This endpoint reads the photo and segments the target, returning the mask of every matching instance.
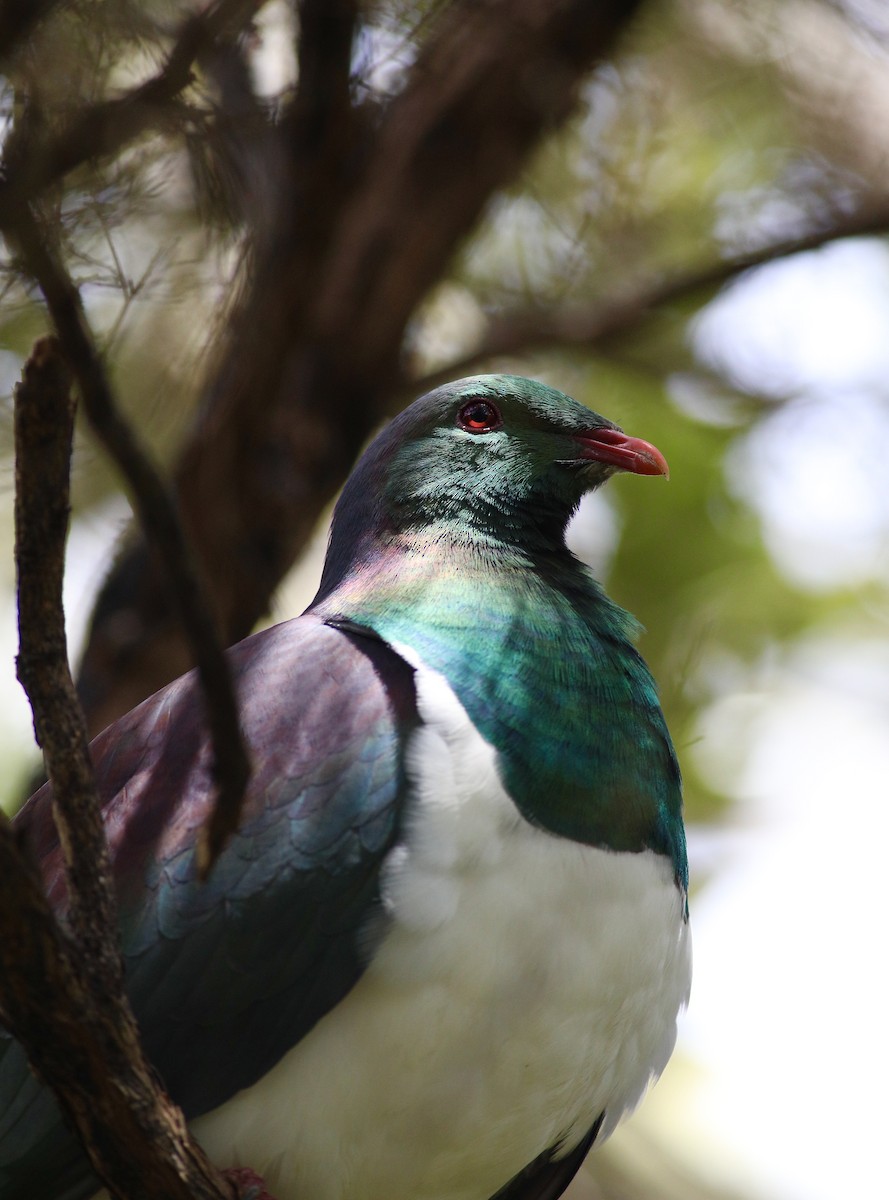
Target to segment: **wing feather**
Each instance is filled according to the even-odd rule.
[[[595,1141],[604,1119],[603,1113],[576,1147],[560,1158],[558,1146],[544,1152],[530,1163],[489,1200],[555,1200],[563,1195],[579,1170]]]
[[[101,734],[92,747],[115,870],[129,993],[149,1055],[168,1089],[190,1118],[210,1110],[257,1080],[349,991],[365,967],[363,931],[376,910],[380,864],[399,836],[404,795],[403,741],[417,720],[412,669],[381,641],[306,616],[255,635],[229,652],[245,731],[255,765],[239,828],[205,885],[197,877],[196,839],[212,805],[211,756],[197,681],[192,673],[173,683]],[[7,1036],[0,1040],[0,1194],[7,1200],[39,1195],[49,1200],[75,1200],[96,1186],[83,1156],[46,1091],[33,1082],[19,1046]],[[41,865],[54,904],[64,914],[66,887],[46,787],[22,811],[17,822]]]

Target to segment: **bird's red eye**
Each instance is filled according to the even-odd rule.
[[[494,404],[483,400],[472,400],[461,408],[458,415],[458,423],[464,430],[474,433],[482,433],[489,432],[499,427],[502,423],[500,412]]]

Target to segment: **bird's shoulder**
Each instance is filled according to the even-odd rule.
[[[404,746],[417,719],[412,668],[378,638],[330,627],[310,614],[259,633],[236,646],[229,654],[247,744],[254,764],[239,826],[205,884],[198,880],[197,840],[213,806],[212,751],[197,679],[193,672],[159,692],[101,734],[92,747],[118,894],[129,992],[149,1055],[189,1117],[208,1110],[260,1076],[349,990],[366,966],[361,932],[378,898],[379,868],[398,836],[404,799]],[[39,859],[55,904],[65,911],[64,872],[51,818],[49,789],[42,790],[21,813],[19,828]]]

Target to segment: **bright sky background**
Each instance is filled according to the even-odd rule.
[[[884,1114],[889,1062],[885,849],[889,842],[889,614],[861,606],[861,623],[810,638],[750,677],[749,690],[727,696],[705,713],[695,752],[716,783],[735,797],[734,833],[717,844],[718,872],[694,897],[695,985],[680,1041],[681,1058],[649,1105],[670,1113],[670,1144],[733,1185],[785,1200],[875,1200],[886,1195]],[[766,380],[776,396],[793,395],[744,440],[728,465],[733,485],[758,510],[775,559],[794,581],[819,590],[889,577],[889,252],[877,242],[846,242],[758,272],[712,304],[697,322],[698,351],[743,379]],[[71,534],[68,600],[74,642],[111,545],[128,515],[122,504],[79,520]],[[7,598],[0,612],[0,755],[29,737],[30,719],[11,666],[15,651],[14,610]],[[714,844],[692,833],[692,858],[704,871]]]
[[[886,1197],[886,1082],[889,1077],[889,984],[885,855],[889,834],[889,619],[883,592],[882,611],[861,609],[861,625],[808,639],[752,680],[749,693],[728,695],[706,714],[696,752],[737,803],[732,817],[739,830],[716,877],[694,899],[695,983],[680,1048],[704,1069],[693,1089],[692,1106],[676,1117],[673,1131],[695,1154],[705,1145],[737,1184],[741,1162],[765,1194],[795,1200],[877,1199]],[[729,464],[735,486],[759,511],[774,558],[794,581],[819,589],[889,577],[889,253],[879,242],[845,242],[759,272],[711,305],[697,324],[697,348],[743,379],[771,380],[775,394],[796,396],[758,426]]]

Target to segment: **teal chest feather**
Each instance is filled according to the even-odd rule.
[[[406,645],[428,666],[444,675],[476,727],[497,752],[503,783],[523,816],[534,824],[572,840],[618,851],[654,850],[672,859],[677,883],[687,886],[686,850],[681,815],[681,786],[678,766],[649,670],[629,640],[633,621],[578,572],[578,586],[568,578],[559,589],[539,584],[524,571],[496,587],[489,577],[432,577],[423,572],[413,588],[402,572],[396,596],[384,587],[362,596],[360,609],[346,614],[368,625],[389,643]]]

